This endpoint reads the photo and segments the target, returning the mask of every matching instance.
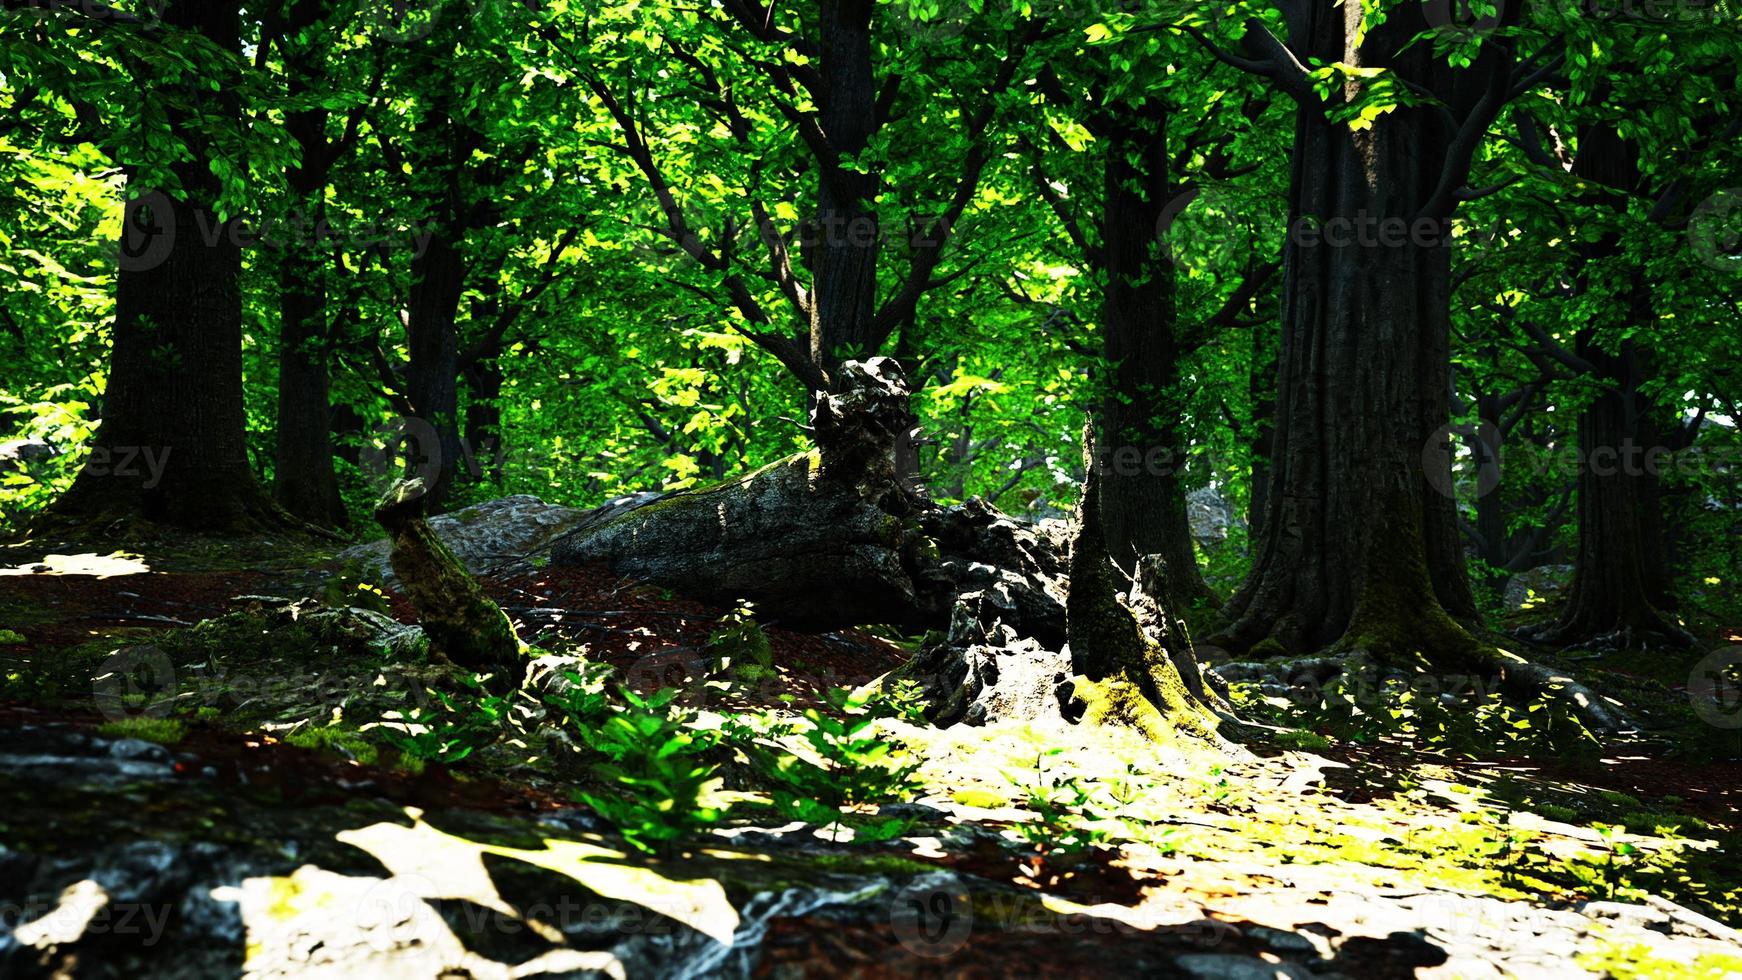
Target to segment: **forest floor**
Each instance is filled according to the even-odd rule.
[[[1202,977],[1734,976],[1742,972],[1742,839],[1737,826],[1742,732],[1689,726],[1683,689],[1690,657],[1630,654],[1580,662],[1581,676],[1659,723],[1659,731],[1589,753],[1549,753],[1501,738],[1482,746],[1405,736],[1376,718],[1302,718],[1233,756],[1145,742],[1124,732],[1032,723],[932,730],[893,710],[867,730],[918,769],[908,800],[856,806],[835,826],[791,819],[743,756],[716,747],[725,817],[678,847],[640,853],[572,792],[601,786],[565,734],[528,698],[506,735],[454,766],[421,763],[383,742],[380,726],[452,679],[440,664],[395,661],[378,646],[295,626],[268,597],[333,596],[327,554],[260,541],[251,555],[184,547],[143,557],[66,545],[0,551],[0,974],[106,976],[714,976],[1068,976],[1126,974]],[[817,635],[761,625],[775,670],[720,679],[714,669],[728,613],[590,569],[532,569],[485,582],[531,644],[612,664],[639,691],[677,686],[681,724],[698,733],[737,726],[801,751],[833,688],[858,686],[902,663],[910,644],[869,631]],[[379,604],[395,620],[415,619],[390,589]]]

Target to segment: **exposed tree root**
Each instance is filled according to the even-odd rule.
[[[519,682],[523,649],[507,616],[484,592],[423,519],[427,500],[422,479],[398,482],[378,503],[373,514],[392,539],[390,561],[430,640],[432,649],[467,670],[490,674],[511,684]]]

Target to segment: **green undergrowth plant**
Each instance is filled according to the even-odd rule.
[[[579,732],[589,731],[608,718],[612,710],[609,683],[615,672],[610,664],[585,661],[579,669],[565,668],[557,671],[557,676],[546,683],[539,696],[545,706],[553,712],[559,724]]]
[[[726,614],[710,635],[706,648],[716,676],[723,676],[734,684],[754,688],[776,677],[771,641],[755,618],[753,603],[744,603]]]
[[[736,743],[756,769],[772,784],[775,806],[786,816],[827,827],[837,835],[846,809],[910,799],[922,786],[915,776],[923,761],[874,727],[879,720],[906,710],[896,701],[835,688],[826,693],[832,712],[809,708],[802,714],[806,724],[797,733],[807,745],[815,760],[785,750],[759,737]],[[897,818],[855,820],[855,841],[889,840],[905,832],[913,821]]]
[[[1028,845],[1029,855],[1024,867],[1025,875],[1045,888],[1056,885],[1082,857],[1105,849],[1112,835],[1103,826],[1109,818],[1092,804],[1097,792],[1075,776],[1048,774],[1045,761],[1064,752],[1060,747],[1038,750],[1033,770],[1019,773],[1006,772],[1005,776],[1021,796],[1023,805],[1035,815],[1034,819],[1017,823],[1013,829]]]
[[[486,679],[469,672],[458,676],[465,691],[458,695],[431,689],[434,703],[386,713],[382,722],[368,728],[405,757],[445,765],[457,764],[500,737],[511,716],[512,696],[494,694],[486,685]]]
[[[719,766],[699,758],[718,743],[718,733],[695,728],[695,714],[672,704],[678,691],[668,688],[644,698],[628,688],[621,689],[623,705],[613,708],[601,724],[580,729],[588,746],[609,760],[593,767],[610,792],[577,792],[575,796],[617,827],[631,845],[645,852],[669,851],[677,842],[722,819],[722,810],[713,803],[723,780],[717,774]]]

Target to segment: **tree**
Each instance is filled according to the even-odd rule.
[[[968,48],[973,57],[939,57],[924,44],[907,54],[893,36],[899,14],[867,0],[825,0],[813,12],[733,0],[703,14],[683,13],[660,24],[658,43],[646,43],[642,24],[603,18],[593,26],[591,55],[569,52],[576,69],[619,131],[615,148],[635,167],[658,203],[657,233],[668,237],[708,282],[686,285],[730,302],[734,326],[814,392],[828,390],[839,363],[875,354],[899,327],[911,321],[924,294],[949,280],[936,272],[998,144],[992,124],[1036,37],[1034,24],[1007,14],[951,43],[953,56]],[[693,117],[699,107],[708,133],[720,135],[748,163],[743,185],[706,210],[726,216],[711,228],[696,200],[686,200],[646,131],[661,109]],[[775,165],[760,152],[776,119],[782,121],[803,149],[792,163],[812,181],[808,192],[775,176]],[[668,73],[679,79],[693,101],[644,101],[631,85],[606,82],[605,67],[638,79]],[[896,216],[876,210],[878,199],[924,198],[907,210],[906,270],[890,277],[887,246]],[[915,92],[902,76],[923,66],[951,85],[960,101],[939,111],[935,92]],[[758,239],[763,263],[744,255],[746,233]],[[952,135],[952,153],[935,152],[939,131]],[[790,230],[776,223],[782,213],[803,218]],[[770,311],[775,294],[785,301],[789,316]],[[885,167],[913,184],[895,185]]]
[[[1516,63],[1509,38],[1483,43],[1462,69],[1428,43],[1413,43],[1430,28],[1419,5],[1400,3],[1353,20],[1342,5],[1305,1],[1286,5],[1287,44],[1254,18],[1243,27],[1244,58],[1211,46],[1219,59],[1269,78],[1297,102],[1288,237],[1284,247],[1282,326],[1269,492],[1251,577],[1226,608],[1234,623],[1220,641],[1241,650],[1268,639],[1291,651],[1340,642],[1394,658],[1421,651],[1446,666],[1483,664],[1483,649],[1449,615],[1474,615],[1452,503],[1432,490],[1421,449],[1448,419],[1451,219],[1488,126],[1515,90],[1535,84],[1536,62]]]
[[[1140,557],[1154,555],[1163,560],[1171,603],[1219,602],[1198,569],[1187,511],[1183,470],[1190,455],[1184,376],[1189,358],[1247,310],[1275,266],[1253,258],[1219,310],[1196,321],[1179,308],[1174,261],[1165,241],[1172,222],[1200,188],[1197,178],[1176,173],[1176,163],[1202,159],[1205,179],[1226,179],[1236,175],[1224,135],[1208,133],[1232,111],[1224,100],[1211,97],[1197,126],[1178,124],[1169,146],[1170,101],[1186,101],[1199,93],[1168,84],[1161,63],[1172,55],[1155,36],[1137,38],[1130,53],[1108,46],[1081,46],[1041,73],[1040,84],[1060,118],[1047,121],[1046,155],[1036,146],[1036,186],[1074,246],[1073,260],[1088,268],[1099,288],[1100,365],[1097,454],[1102,516],[1113,561],[1129,575]],[[1066,170],[1075,151],[1059,132],[1060,126],[1080,125],[1094,138],[1100,189],[1073,193],[1074,185],[1094,183]],[[1267,100],[1247,97],[1239,111],[1248,122],[1263,112]],[[1082,220],[1073,197],[1093,201],[1100,211],[1092,225]],[[1068,184],[1055,182],[1066,175],[1079,178]]]
[[[378,70],[367,94],[360,96],[345,115],[337,138],[328,133],[332,113],[324,104],[334,100],[325,33],[335,28],[335,12],[328,0],[295,0],[289,7],[276,40],[281,51],[287,87],[286,131],[299,147],[300,158],[286,176],[293,222],[300,232],[284,244],[279,267],[280,329],[272,496],[287,512],[319,526],[341,526],[348,520],[335,473],[332,437],[329,314],[325,276],[332,258],[317,232],[328,220],[326,197],[334,164],[356,147],[365,109],[383,80]]]
[[[160,102],[146,102],[149,123],[187,150],[187,158],[163,168],[128,162],[128,197],[121,236],[112,364],[90,460],[55,508],[63,516],[92,520],[137,516],[196,529],[230,531],[282,524],[282,517],[256,481],[247,456],[242,388],[240,250],[235,225],[223,219],[219,204],[235,183],[240,165],[221,149],[239,122],[240,18],[237,7],[222,0],[181,0],[166,7],[158,55],[133,65],[140,88],[165,93]]]

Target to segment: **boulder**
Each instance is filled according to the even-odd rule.
[[[1192,535],[1199,547],[1211,547],[1225,542],[1232,528],[1242,523],[1227,502],[1214,487],[1206,486],[1190,491],[1187,495],[1187,513]]]
[[[480,574],[536,556],[558,535],[608,518],[662,496],[658,493],[644,492],[618,497],[592,509],[556,506],[529,495],[516,495],[489,501],[426,519],[431,530],[472,574]],[[347,549],[337,556],[341,562],[362,562],[390,586],[397,587],[398,581],[390,565],[388,540],[379,540]]]
[[[1574,566],[1565,564],[1539,566],[1513,575],[1508,581],[1504,595],[1505,605],[1508,611],[1519,611],[1528,605],[1537,606],[1545,599],[1555,597],[1570,584]]]

